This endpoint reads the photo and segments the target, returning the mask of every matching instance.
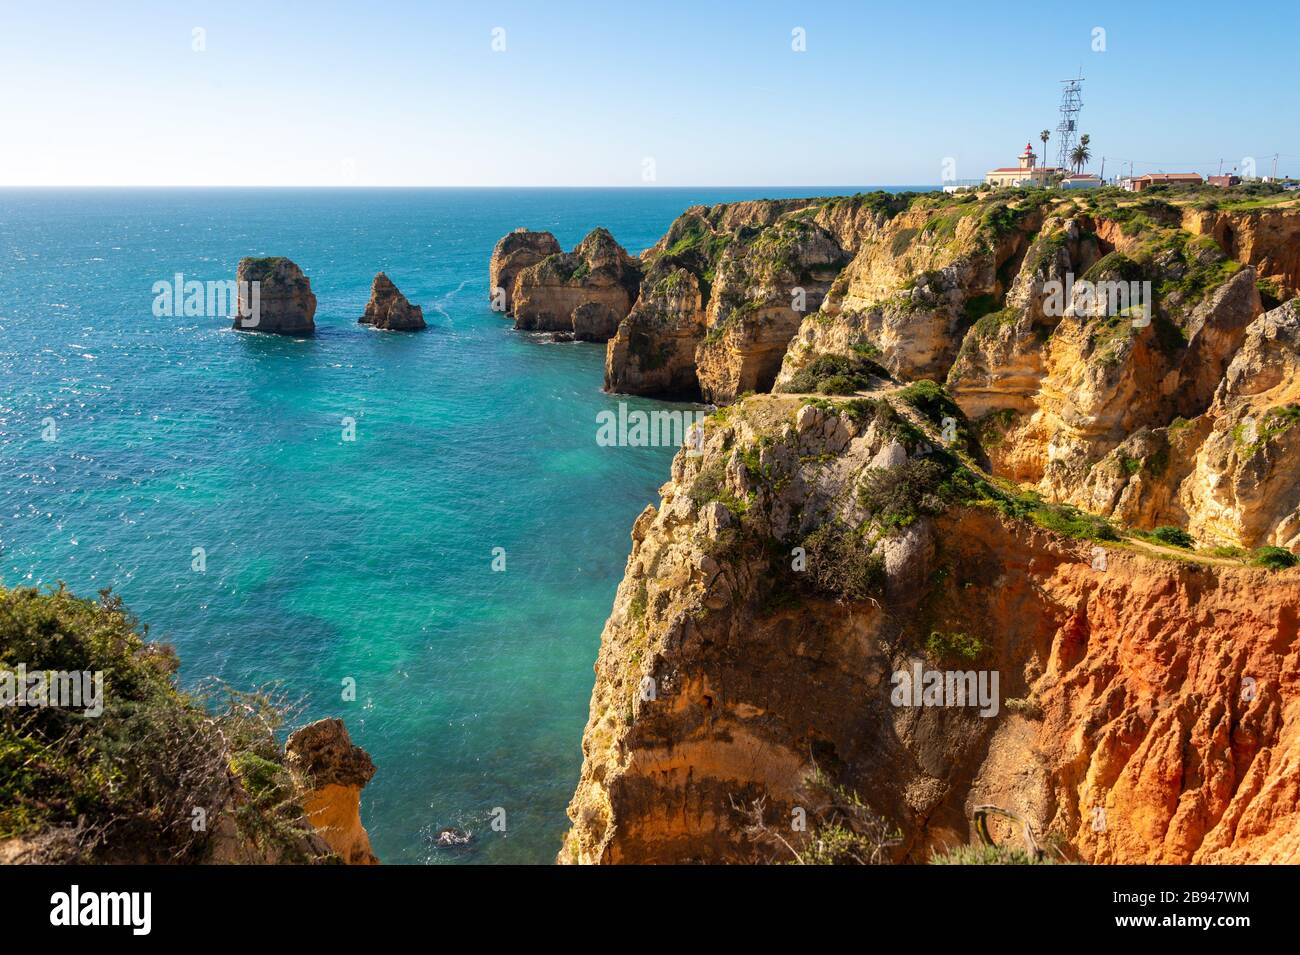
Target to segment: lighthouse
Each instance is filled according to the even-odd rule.
[[[1034,169],[1037,157],[1032,148],[1031,143],[1026,143],[1025,150],[1019,155],[1019,168],[1024,171],[1028,172]]]

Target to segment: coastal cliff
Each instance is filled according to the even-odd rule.
[[[879,826],[851,829],[860,840],[877,837],[885,860],[921,862],[975,840],[970,821],[975,806],[993,804],[1018,814],[1064,858],[1097,862],[1293,862],[1300,843],[1294,769],[1300,754],[1300,685],[1295,667],[1300,573],[1184,559],[1138,540],[1110,541],[1095,519],[998,485],[982,476],[965,453],[948,451],[905,389],[854,400],[750,396],[708,420],[702,456],[679,452],[659,503],[636,520],[627,570],[602,637],[580,778],[561,861],[593,863],[791,861],[845,824],[836,811],[847,802],[866,806]],[[924,667],[999,674],[989,707],[897,705],[894,674]],[[783,843],[760,839],[754,813]]]
[[[578,786],[560,862],[927,861],[975,842],[975,809],[992,804],[1021,818],[1055,858],[1095,862],[1294,861],[1300,842],[1295,792],[1300,532],[1300,299],[1300,207],[1280,190],[1184,190],[1139,197],[1108,189],[1083,194],[1035,189],[746,202],[686,210],[642,259],[641,291],[606,348],[606,390],[721,404],[632,530],[632,553],[602,640]],[[898,674],[935,670],[998,678],[989,706],[928,705],[895,693]]]

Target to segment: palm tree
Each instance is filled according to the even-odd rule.
[[[1089,146],[1090,138],[1088,134],[1081,135],[1081,137],[1078,145],[1072,150],[1070,158],[1076,171],[1080,173],[1091,157]]]
[[[1040,132],[1040,139],[1043,144],[1043,165],[1047,166],[1047,144],[1050,137],[1050,132],[1046,128]]]

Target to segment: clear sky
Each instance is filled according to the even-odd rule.
[[[1300,18],[1293,4],[1129,0],[1123,3],[766,2],[647,2],[447,3],[430,0],[255,2],[0,0],[0,185],[641,185],[650,158],[656,186],[936,184],[949,156],[959,179],[980,178],[988,167],[1009,165],[1027,140],[1056,125],[1061,79],[1084,70],[1083,130],[1091,135],[1094,171],[1117,172],[1121,160],[1137,160],[1137,171],[1215,171],[1253,156],[1259,171],[1300,175]],[[794,29],[805,30],[806,51],[791,49]]]

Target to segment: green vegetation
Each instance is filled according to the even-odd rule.
[[[1270,409],[1263,417],[1263,422],[1252,427],[1251,419],[1245,419],[1233,427],[1234,443],[1244,447],[1250,456],[1262,449],[1272,440],[1285,432],[1300,419],[1300,405],[1289,404]]]
[[[640,580],[631,600],[628,605],[629,616],[634,620],[643,620],[648,607],[648,588],[645,580]]]
[[[1274,280],[1263,278],[1256,280],[1256,288],[1260,295],[1263,309],[1268,312],[1282,304],[1290,298],[1286,291]]]
[[[724,454],[713,457],[701,470],[694,480],[688,493],[689,498],[697,508],[712,501],[719,501],[735,516],[740,517],[748,510],[749,502],[734,495],[726,486],[726,470],[728,459]]]
[[[902,256],[906,252],[915,236],[918,234],[918,230],[914,228],[902,228],[896,233],[891,241],[891,253],[896,257]]]
[[[833,197],[820,202],[820,208],[833,209],[848,205],[854,205],[871,212],[882,215],[888,220],[907,210],[917,198],[930,195],[928,193],[906,192],[893,193],[884,191],[875,191],[846,197]]]
[[[828,410],[841,414],[858,423],[873,422],[878,433],[898,440],[905,448],[912,449],[926,438],[923,432],[895,410],[889,400],[868,398],[855,398],[838,404],[828,404]]]
[[[1138,281],[1142,279],[1142,267],[1136,262],[1121,252],[1113,251],[1103,256],[1088,269],[1082,277],[1082,281],[1097,282],[1105,279],[1127,281]]]
[[[1070,505],[1039,502],[1028,514],[1029,518],[1041,527],[1076,539],[1095,541],[1114,541],[1119,539],[1119,535],[1114,526],[1105,518],[1082,511]]]
[[[732,242],[734,238],[728,234],[714,233],[705,222],[697,218],[691,218],[681,227],[668,236],[671,242],[667,249],[667,256],[677,259],[684,258],[697,254],[709,263],[715,263]]]
[[[962,846],[933,856],[928,864],[935,865],[1048,865],[1057,864],[1055,860],[1048,857],[1034,858],[1025,849],[1018,847],[990,846],[981,845],[979,846]]]
[[[29,674],[40,670],[103,673],[103,714],[86,718],[80,710],[54,706],[0,706],[0,838],[60,828],[69,835],[71,855],[88,861],[125,855],[142,861],[191,862],[204,860],[218,812],[230,811],[242,836],[268,852],[285,852],[302,861],[305,821],[276,736],[287,712],[282,699],[268,692],[240,693],[220,686],[201,693],[181,692],[174,684],[177,659],[168,646],[145,642],[145,632],[117,598],[103,590],[98,601],[77,598],[60,586],[57,590],[0,589],[0,671],[13,673],[22,663]],[[191,824],[200,808],[210,819],[206,830],[196,831]]]
[[[1300,561],[1300,557],[1285,548],[1273,546],[1264,546],[1257,549],[1251,557],[1251,564],[1273,570],[1283,570],[1296,566]]]
[[[807,562],[807,578],[816,590],[828,595],[851,600],[866,600],[879,595],[884,584],[885,574],[883,558],[873,553],[874,542],[865,538],[861,530],[848,527],[839,521],[830,521],[818,527],[804,538],[801,545],[805,551]]]
[[[831,354],[824,354],[817,357],[794,375],[783,389],[787,393],[814,393],[834,395],[849,395],[870,386],[872,377],[889,379],[889,373],[873,360],[861,355],[848,356]]]
[[[965,303],[964,308],[965,319],[970,323],[976,323],[985,316],[998,310],[999,302],[996,296],[989,294],[983,294],[970,297]]]
[[[1012,409],[1000,409],[989,412],[973,423],[973,427],[981,446],[986,449],[996,448],[1002,443],[1017,417],[1017,413]]]
[[[965,633],[932,631],[926,641],[925,648],[927,656],[935,663],[974,663],[988,650],[981,638],[969,636]]]
[[[909,460],[895,467],[870,469],[865,474],[857,492],[858,502],[884,531],[907,527],[923,516],[934,516],[946,511],[950,496],[945,484],[951,472],[942,462],[932,457]]]
[[[1195,541],[1185,530],[1172,526],[1160,526],[1150,532],[1149,539],[1168,546],[1190,549],[1194,547]]]
[[[920,379],[902,388],[896,393],[896,397],[912,407],[938,430],[942,431],[947,421],[952,421],[955,429],[952,441],[964,443],[969,439],[968,421],[964,413],[944,387],[928,379]]]
[[[1241,559],[1246,557],[1247,553],[1244,549],[1234,546],[1214,546],[1205,551],[1208,556],[1216,558],[1229,559]]]

